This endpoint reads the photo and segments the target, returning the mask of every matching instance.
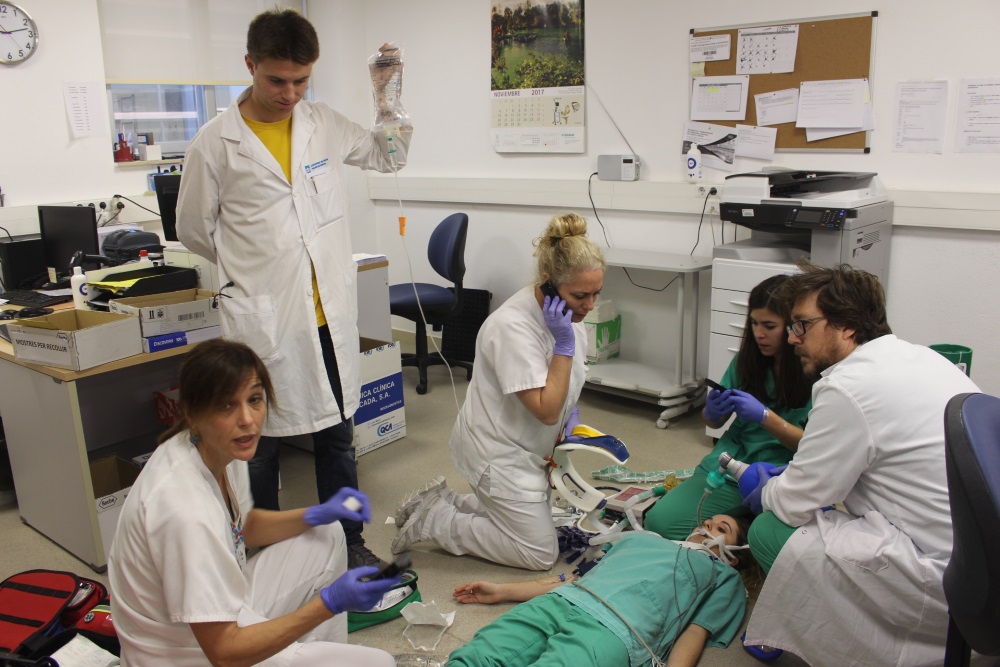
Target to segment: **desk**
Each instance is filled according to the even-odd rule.
[[[586,381],[593,388],[654,403],[666,408],[656,422],[658,428],[667,428],[670,418],[678,416],[703,402],[704,391],[696,372],[697,349],[698,294],[701,272],[712,268],[711,258],[650,251],[610,248],[603,250],[607,265],[668,272],[679,274],[682,282],[677,291],[676,304],[674,366],[672,370],[658,368],[636,361],[614,359],[591,366]]]
[[[187,348],[183,347],[130,357],[79,372],[15,361],[10,343],[0,339],[0,412],[3,418],[19,511],[22,520],[100,572],[106,568],[105,547],[100,536],[89,461],[114,452],[127,458],[153,450],[156,437],[164,428],[157,422],[151,391],[176,384],[177,370]],[[103,401],[104,397],[115,397],[111,405]]]
[[[188,347],[182,347],[129,357],[79,372],[16,361],[11,344],[0,338],[0,414],[3,418],[20,517],[23,521],[101,573],[106,569],[106,548],[100,535],[89,461],[114,453],[129,458],[151,451],[164,427],[156,419],[152,391],[176,385],[179,366]],[[383,258],[359,266],[359,323],[363,335],[391,341],[387,277],[388,262]]]

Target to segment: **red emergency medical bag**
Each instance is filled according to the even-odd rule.
[[[0,654],[21,655],[30,655],[47,642],[50,638],[66,629],[82,623],[97,603],[109,601],[106,587],[100,582],[81,577],[71,572],[38,569],[15,574],[0,583]]]

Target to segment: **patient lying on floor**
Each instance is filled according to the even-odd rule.
[[[715,515],[684,541],[678,543],[646,532],[628,532],[616,542],[596,566],[579,579],[558,575],[538,580],[506,584],[478,581],[457,587],[453,598],[462,603],[524,602],[480,630],[471,641],[451,654],[449,666],[563,664],[605,666],[664,662],[671,667],[696,664],[705,645],[725,648],[736,634],[746,614],[746,590],[741,574],[755,572],[756,564],[745,546],[748,523],[726,515]]]

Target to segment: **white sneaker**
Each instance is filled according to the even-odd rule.
[[[391,552],[397,555],[409,550],[410,546],[426,539],[423,535],[424,524],[429,511],[436,503],[441,502],[440,491],[436,489],[431,489],[426,491],[412,509],[409,517],[399,529],[391,544]]]
[[[437,476],[414,491],[405,499],[401,502],[397,509],[395,516],[395,524],[397,528],[402,528],[424,497],[431,492],[441,493],[447,489],[445,477],[441,476]]]

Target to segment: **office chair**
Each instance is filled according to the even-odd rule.
[[[949,623],[944,663],[946,667],[969,666],[971,649],[988,656],[1000,656],[1000,523],[1000,398],[980,393],[967,393],[954,396],[945,407],[946,468],[953,526],[953,551],[943,578],[944,591],[949,607]]]
[[[416,354],[403,354],[402,366],[417,366],[419,371],[419,381],[416,388],[417,394],[425,394],[427,390],[427,366],[447,363],[451,367],[458,366],[467,369],[467,379],[471,379],[473,365],[469,362],[445,358],[437,354],[429,355],[426,325],[430,325],[438,332],[446,322],[461,309],[463,301],[463,282],[465,271],[464,253],[468,226],[468,216],[464,213],[456,213],[447,217],[437,225],[429,238],[427,256],[431,265],[440,276],[454,284],[451,288],[427,283],[416,283],[416,291],[413,284],[407,283],[390,286],[390,312],[415,322]],[[417,300],[418,295],[426,322],[422,319]]]

